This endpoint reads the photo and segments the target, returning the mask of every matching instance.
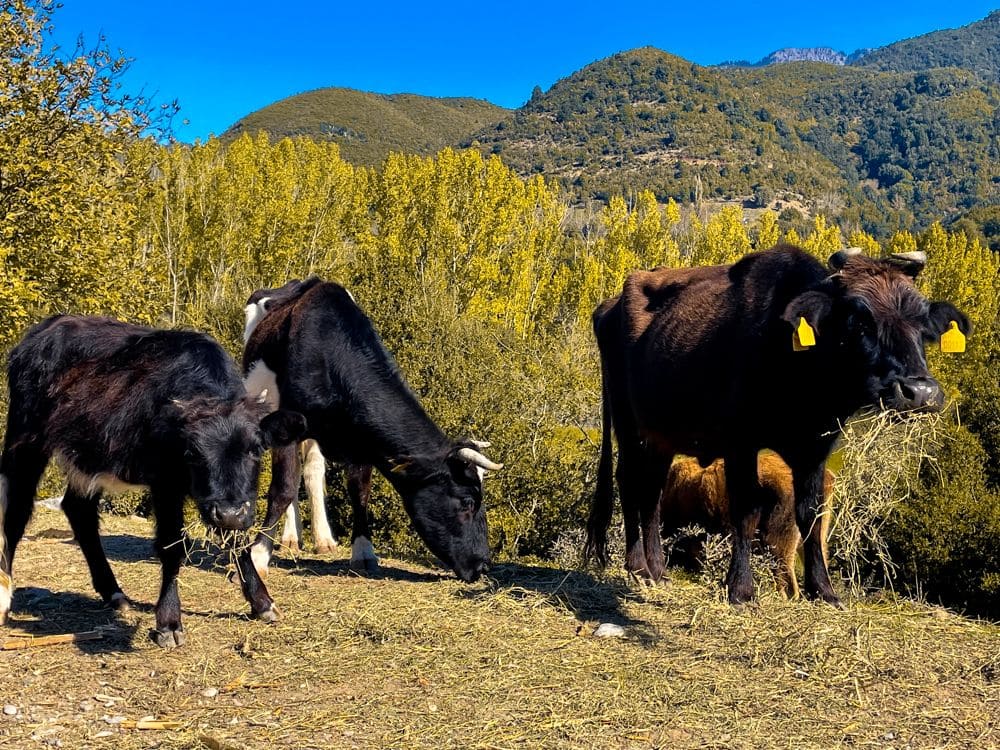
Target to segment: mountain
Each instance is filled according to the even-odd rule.
[[[560,81],[507,118],[478,132],[466,143],[497,154],[525,174],[542,173],[558,179],[579,196],[600,198],[650,187],[661,199],[743,201],[748,205],[773,205],[775,200],[798,201],[880,234],[953,214],[973,206],[1000,202],[1000,90],[968,72],[955,69],[897,73],[815,63],[789,63],[758,68],[705,68],[651,47],[618,54],[594,63]]]
[[[945,67],[955,67],[971,70],[988,82],[1000,82],[1000,9],[981,20],[958,29],[942,30],[898,42],[866,53],[855,64],[885,71],[914,71]]]
[[[754,64],[748,61],[729,61],[721,63],[718,67],[762,67],[775,64],[790,62],[820,62],[837,65],[850,64],[869,50],[859,50],[849,55],[843,52],[827,47],[799,48],[790,47],[776,50]]]
[[[344,158],[355,163],[369,165],[378,164],[391,151],[431,155],[466,138],[472,133],[498,121],[507,114],[507,110],[482,100],[467,98],[440,98],[406,94],[383,95],[342,88],[325,88],[296,95],[274,103],[240,119],[222,135],[224,141],[243,133],[265,131],[274,139],[300,135],[339,143]]]

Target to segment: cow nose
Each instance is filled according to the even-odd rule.
[[[894,385],[894,390],[900,408],[910,410],[938,411],[942,408],[944,401],[943,390],[937,381],[929,377],[899,378]]]
[[[245,504],[239,506],[214,504],[211,508],[209,514],[210,519],[214,525],[221,529],[232,530],[243,530],[249,527],[252,519],[249,512],[250,506]]]

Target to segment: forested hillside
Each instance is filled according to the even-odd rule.
[[[483,100],[468,98],[440,98],[405,94],[383,95],[342,88],[324,88],[283,99],[240,119],[223,134],[223,140],[229,140],[243,133],[267,132],[274,141],[289,136],[303,136],[337,143],[346,159],[357,164],[373,165],[379,163],[391,152],[431,155],[468,137],[471,133],[498,121],[507,111]]]
[[[540,173],[557,179],[576,196],[602,198],[649,188],[662,200],[669,198],[684,202],[737,201],[760,207],[799,202],[808,208],[883,237],[901,227],[926,227],[931,221],[1000,200],[1000,143],[998,139],[1000,92],[971,73],[954,69],[915,73],[888,73],[814,63],[793,63],[756,69],[706,69],[651,47],[619,54],[588,66],[533,98],[510,118],[477,134],[471,143],[496,154],[525,174]]]
[[[1000,81],[1000,11],[995,11],[984,19],[960,28],[936,31],[872,50],[861,56],[854,64],[887,71],[914,71],[945,67],[957,67],[973,71],[984,80],[996,83]]]

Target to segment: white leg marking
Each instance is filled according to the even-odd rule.
[[[294,550],[298,550],[301,545],[301,536],[302,528],[301,517],[298,508],[298,501],[294,500],[288,507],[285,514],[285,520],[282,534],[280,542],[283,547]]]
[[[266,579],[268,566],[270,559],[270,553],[267,548],[266,544],[262,541],[257,541],[251,548],[251,558],[256,571],[262,580]]]
[[[258,360],[251,367],[244,380],[247,392],[250,397],[258,397],[266,392],[264,401],[271,410],[278,409],[280,402],[280,396],[276,382],[276,374],[270,370],[262,360]]]
[[[353,570],[362,570],[373,571],[379,569],[378,558],[375,553],[371,540],[366,537],[357,537],[352,544],[352,554],[350,566]]]
[[[327,515],[325,501],[325,485],[326,461],[320,450],[317,441],[309,439],[303,442],[301,447],[304,454],[303,471],[304,482],[311,505],[311,520],[314,544],[318,553],[328,553],[338,546],[332,534]]]
[[[5,624],[10,610],[13,590],[13,583],[5,564],[3,564],[6,539],[4,520],[8,502],[8,482],[5,475],[0,474],[0,625]]]

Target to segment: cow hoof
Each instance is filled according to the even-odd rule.
[[[374,558],[365,558],[361,559],[352,559],[350,563],[350,569],[354,572],[361,574],[370,573],[375,573],[379,571],[380,567],[378,560]]]
[[[0,627],[4,626],[7,624],[9,617],[9,612],[3,611],[5,612],[0,612]]]
[[[127,612],[131,610],[131,604],[130,602],[123,592],[118,591],[111,595],[110,599],[108,601],[108,605],[110,608],[119,612]]]
[[[332,540],[321,540],[316,543],[315,548],[316,554],[321,555],[333,554],[338,545],[336,541]]]
[[[283,538],[280,542],[281,547],[286,551],[296,554],[300,553],[301,551],[300,545],[296,539],[287,539]]]
[[[840,599],[834,595],[829,597],[823,597],[822,600],[825,603],[838,610],[843,611],[847,609],[846,607]]]
[[[166,628],[153,631],[152,635],[154,640],[159,647],[169,649],[185,645],[186,641],[186,637],[182,628],[175,629]]]
[[[257,619],[259,619],[264,622],[272,624],[278,622],[280,618],[280,613],[276,606],[272,604],[271,607],[255,615]]]

